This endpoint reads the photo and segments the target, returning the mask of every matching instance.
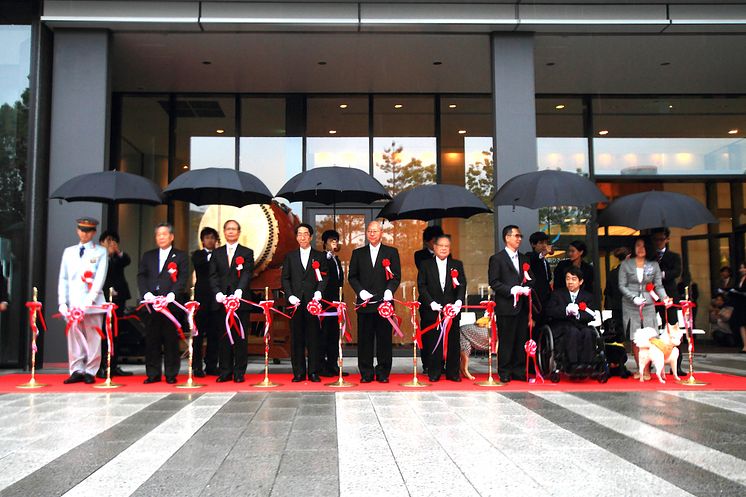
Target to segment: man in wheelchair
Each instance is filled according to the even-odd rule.
[[[593,296],[582,288],[583,280],[583,274],[580,269],[572,266],[565,275],[566,288],[561,288],[554,291],[545,309],[546,314],[554,341],[554,357],[559,369],[571,375],[586,375],[592,373],[598,364],[597,355],[597,343],[598,335],[595,329],[588,324],[595,319],[591,312],[593,308]]]

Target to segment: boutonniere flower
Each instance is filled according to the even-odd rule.
[[[658,301],[659,297],[655,291],[654,283],[650,282],[646,284],[646,291],[650,294],[654,301]]]
[[[83,282],[87,285],[88,290],[90,291],[92,287],[94,274],[92,271],[89,270],[84,272],[81,278]]]
[[[170,262],[169,264],[168,262],[167,270],[170,276],[171,280],[175,283],[177,280],[178,275],[178,271],[177,266],[175,262]]]
[[[382,260],[382,264],[385,270],[386,278],[387,281],[393,279],[395,276],[393,272],[391,271],[390,266],[391,264],[390,259],[386,258]]]
[[[452,284],[454,289],[458,287],[460,284],[458,281],[458,272],[455,268],[450,270],[450,275],[452,279]]]
[[[318,282],[322,281],[322,274],[320,271],[320,265],[319,261],[315,260],[312,263],[312,267],[315,273],[317,281]]]
[[[245,261],[243,257],[239,256],[234,259],[236,264],[237,274],[240,279],[241,272],[243,269],[243,265]]]
[[[523,280],[524,284],[527,281],[531,281],[531,278],[529,274],[530,267],[529,263],[524,262],[522,266],[523,274]]]

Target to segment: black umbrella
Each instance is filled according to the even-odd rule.
[[[661,227],[676,227],[689,229],[696,225],[718,223],[718,221],[707,208],[695,199],[686,195],[672,192],[658,191],[648,191],[619,197],[600,213],[598,220],[600,226],[625,226],[639,230]]]
[[[274,196],[260,179],[249,173],[227,168],[212,168],[196,169],[182,174],[172,181],[163,191],[167,199],[185,201],[198,205],[216,204],[229,205],[240,207],[251,204],[270,204]]]
[[[334,166],[332,167],[317,167],[296,175],[284,184],[276,196],[284,198],[291,202],[306,201],[311,201],[329,205],[344,202],[357,202],[369,204],[378,200],[391,198],[382,185],[368,173],[358,169]]]
[[[478,197],[464,187],[453,185],[436,184],[419,186],[403,192],[397,195],[383,207],[379,216],[391,221],[403,219],[415,219],[425,221],[450,217],[467,218],[477,214],[493,212]]]
[[[157,205],[162,203],[160,188],[152,181],[144,177],[130,173],[115,171],[103,171],[79,175],[65,182],[51,194],[49,198],[65,200],[69,202],[80,201],[85,201],[105,203],[135,203]]]
[[[514,177],[507,181],[497,192],[494,200],[499,205],[517,205],[533,209],[555,206],[580,206],[609,201],[593,182],[581,175],[568,172],[552,170],[543,170],[522,174]]]

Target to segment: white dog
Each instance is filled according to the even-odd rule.
[[[636,331],[634,337],[634,341],[639,349],[639,369],[642,373],[651,362],[655,367],[658,378],[661,383],[665,383],[665,365],[667,364],[671,367],[672,374],[676,380],[680,379],[677,373],[677,361],[679,354],[678,346],[680,345],[683,333],[677,326],[670,326],[659,336],[658,331],[652,328],[643,328]],[[640,382],[644,381],[644,375],[640,374]]]

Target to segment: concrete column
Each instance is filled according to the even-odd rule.
[[[520,174],[537,170],[537,158],[534,77],[534,39],[532,34],[502,33],[493,33],[491,37],[493,101],[494,108],[495,184],[497,189],[511,178]],[[519,207],[495,205],[495,250],[503,248],[502,227],[509,224],[518,225],[525,236],[521,251],[530,251],[528,236],[538,228],[538,215],[537,211]]]
[[[108,168],[109,123],[110,119],[109,35],[107,31],[59,29],[54,31],[49,178],[49,193],[69,179],[80,174],[102,171]],[[78,243],[74,220],[83,215],[94,216],[103,222],[105,213],[102,204],[82,202],[69,203],[57,200],[49,200],[47,220],[46,293],[44,300],[47,318],[57,311],[57,285],[61,255],[65,247]],[[67,363],[67,352],[63,321],[56,319],[47,319],[51,331],[46,336],[45,353],[45,363]]]

